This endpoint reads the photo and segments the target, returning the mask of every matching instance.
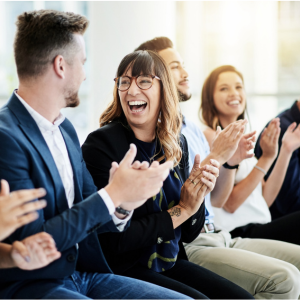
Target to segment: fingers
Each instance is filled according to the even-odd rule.
[[[159,166],[160,165],[158,161],[153,161],[150,167],[153,168],[155,168]]]
[[[15,191],[9,194],[9,200],[7,204],[6,205],[6,209],[10,209],[13,207],[19,206],[25,203],[26,202],[42,197],[46,194],[46,190],[42,188],[38,189],[25,190]]]
[[[217,168],[220,168],[220,164],[217,160],[213,159],[210,159],[210,161],[211,165]]]
[[[46,207],[47,203],[45,200],[39,200],[41,201],[37,201],[26,203],[22,205],[15,207],[11,210],[11,214],[12,212],[14,216],[19,217],[26,214],[30,212],[34,212],[43,208]]]
[[[16,228],[22,227],[24,225],[32,222],[36,220],[39,216],[40,215],[36,212],[32,212],[18,218],[18,221],[16,225]]]
[[[32,241],[39,243],[43,243],[46,242],[55,246],[55,242],[51,235],[45,232],[40,232],[36,234],[28,237],[23,240],[22,243],[30,243]]]
[[[47,256],[48,263],[50,263],[56,260],[61,257],[61,253],[57,251],[54,252],[56,253],[52,253],[48,255]]]
[[[149,170],[149,177],[151,178],[155,178],[155,179],[164,181],[167,177],[169,174],[170,169],[174,168],[173,167],[173,162],[171,161],[166,161],[166,162],[155,167],[153,168],[152,166]]]
[[[136,146],[134,144],[130,144],[130,148],[125,155],[123,159],[120,163],[119,166],[121,167],[125,167],[129,168],[132,164],[136,156],[137,150]]]
[[[215,185],[215,182],[213,182],[204,177],[201,177],[201,181],[206,187],[209,191],[212,191]]]
[[[245,157],[245,159],[254,157],[254,153],[247,153]]]
[[[145,161],[142,162],[142,163],[138,161],[136,161],[132,164],[132,168],[139,170],[145,170],[149,168],[149,162]]]
[[[255,138],[256,131],[254,131],[247,134],[244,134],[244,138],[248,139],[247,140],[251,138],[251,139]]]
[[[276,131],[274,135],[273,136],[273,140],[272,140],[274,144],[278,143],[279,138],[281,130],[280,126],[279,128],[276,128]]]
[[[206,165],[202,168],[206,171],[212,174],[214,175],[212,176],[218,177],[219,175],[219,168],[211,165]],[[204,172],[203,170],[202,174]]]
[[[139,161],[135,161],[132,165],[131,167],[134,169],[138,169],[137,170],[140,168],[141,164]]]
[[[4,196],[9,195],[10,189],[9,190],[9,185],[7,181],[2,179],[1,182],[1,189],[0,196]]]

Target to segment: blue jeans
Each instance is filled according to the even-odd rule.
[[[192,299],[184,295],[150,283],[122,276],[111,274],[88,273],[75,271],[71,276],[61,280],[43,280],[31,282],[28,282],[13,295],[13,298],[34,299],[93,299],[133,299]]]

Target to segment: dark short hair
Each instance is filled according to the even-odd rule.
[[[135,51],[142,50],[150,50],[156,52],[158,52],[168,48],[173,48],[173,44],[171,40],[169,38],[165,37],[157,37],[153,39],[145,42],[141,44],[138,48],[135,49]]]
[[[17,30],[14,42],[14,54],[19,78],[35,77],[39,75],[43,74],[49,64],[52,63],[56,56],[60,54],[67,56],[64,58],[68,59],[68,54],[73,53],[72,51],[75,51],[76,46],[74,38],[74,33],[83,34],[88,26],[88,21],[86,17],[70,12],[61,12],[53,10],[37,10],[39,11],[25,12],[18,16],[16,24],[17,26]],[[68,63],[71,63],[70,57]]]

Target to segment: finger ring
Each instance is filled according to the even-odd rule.
[[[192,184],[193,183],[195,185],[197,184],[192,180],[189,178],[188,178]]]

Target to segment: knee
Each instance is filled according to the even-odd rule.
[[[286,263],[284,267],[279,271],[281,276],[280,275],[280,280],[276,280],[275,284],[277,289],[278,289],[278,293],[283,294],[285,294],[285,297],[291,299],[296,299],[299,297],[300,293],[300,273],[298,269],[293,265],[288,263]],[[276,276],[277,277],[275,272],[274,276]]]

